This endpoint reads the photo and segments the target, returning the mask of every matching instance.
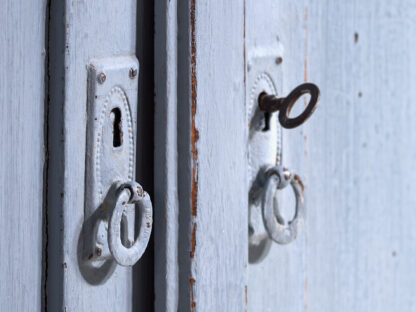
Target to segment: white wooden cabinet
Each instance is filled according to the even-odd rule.
[[[0,4],[0,103],[0,311],[321,311],[415,311],[416,198],[415,193],[416,124],[413,120],[416,76],[414,49],[416,45],[416,5],[411,1],[358,1],[220,0],[90,1],[3,0]],[[137,123],[135,154],[136,179],[150,195],[153,203],[153,228],[151,240],[143,257],[133,268],[117,266],[108,279],[95,283],[86,278],[80,266],[80,235],[84,224],[88,139],[88,70],[91,60],[135,55],[139,61]],[[252,86],[253,57],[261,53],[277,60],[268,67],[255,69],[269,74],[280,97],[305,81],[315,82],[322,92],[319,107],[305,124],[292,130],[282,129],[282,164],[298,173],[305,185],[306,214],[303,227],[294,241],[286,245],[272,244],[264,259],[255,263],[249,258],[249,180],[247,107]],[[293,216],[293,198],[285,188],[279,196],[280,212],[286,220]]]
[[[0,244],[0,309],[4,311],[24,311],[33,307],[33,311],[40,311],[43,291],[42,276],[43,266],[42,257],[42,232],[44,197],[43,175],[45,168],[46,151],[44,141],[45,100],[44,96],[45,86],[45,36],[46,1],[5,1],[0,2],[0,67],[1,71],[0,80],[0,237],[2,237]]]

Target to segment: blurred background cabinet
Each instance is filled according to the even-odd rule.
[[[196,0],[114,1],[3,0],[0,4],[0,135],[0,303],[4,311],[379,311],[415,311],[416,196],[413,190],[416,180],[416,124],[413,120],[416,76],[416,4],[412,1],[306,1],[273,0],[203,1]],[[92,285],[84,279],[78,267],[77,244],[84,214],[87,66],[91,58],[136,54],[140,64],[136,164],[136,178],[150,194],[154,205],[154,225],[151,242],[146,252],[134,269],[118,268],[106,284]],[[248,227],[247,136],[246,101],[251,86],[247,78],[252,52],[261,49],[282,58],[275,63],[277,73],[273,78],[279,93],[286,94],[301,82],[310,81],[319,85],[321,93],[320,105],[308,123],[293,130],[282,130],[283,164],[297,172],[305,183],[306,215],[303,229],[290,245],[273,245],[263,261],[251,264],[248,254]],[[282,213],[285,220],[293,217],[289,192],[282,191]]]

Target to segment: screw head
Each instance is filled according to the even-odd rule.
[[[280,56],[279,55],[276,59],[276,64],[279,65],[283,62],[283,58]]]
[[[287,181],[288,180],[291,178],[291,174],[289,170],[287,168],[283,168],[283,171],[284,177]]]
[[[137,69],[133,68],[130,68],[129,75],[130,78],[133,79],[137,76]]]
[[[98,81],[101,85],[102,84],[104,83],[106,79],[106,76],[103,72],[99,74],[98,77]]]
[[[99,258],[102,254],[102,249],[97,247],[96,249],[96,253]]]
[[[250,62],[248,62],[247,65],[247,71],[250,71],[251,70],[251,66],[252,67]]]

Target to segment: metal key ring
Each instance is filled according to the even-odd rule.
[[[120,186],[117,192],[117,198],[115,202],[115,206],[111,214],[109,222],[108,237],[109,248],[112,255],[118,264],[125,266],[132,266],[141,258],[148,244],[152,228],[152,204],[149,196],[137,182],[130,182]],[[136,209],[140,214],[140,226],[139,233],[132,246],[127,247],[122,243],[121,232],[121,223],[125,212],[127,208],[127,204],[135,204]]]
[[[289,129],[294,128],[298,126],[307,120],[313,113],[317,106],[319,100],[320,94],[319,88],[315,84],[311,83],[304,83],[295,88],[283,101],[279,114],[279,121],[282,126]],[[294,118],[289,117],[290,112],[297,100],[304,94],[310,94],[311,97],[307,106],[303,112],[298,116]]]
[[[299,230],[303,223],[305,211],[302,183],[297,175],[288,175],[281,166],[267,170],[267,180],[265,184],[265,190],[263,194],[262,210],[264,223],[269,236],[272,240],[280,244],[285,244],[289,243],[295,239]],[[275,209],[275,204],[277,207],[277,199],[275,195],[276,191],[285,187],[289,182],[294,192],[296,199],[296,210],[294,218],[285,225],[283,219]]]

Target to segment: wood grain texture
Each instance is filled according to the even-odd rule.
[[[2,311],[41,311],[42,245],[43,171],[44,167],[44,113],[45,99],[44,95],[45,41],[45,23],[46,1],[42,0],[32,1],[5,1],[0,2],[0,67],[2,74],[0,78],[0,226],[0,246],[0,305]]]
[[[178,120],[179,232],[179,311],[243,311],[245,303],[245,274],[247,263],[247,225],[247,215],[241,209],[247,205],[246,169],[247,161],[245,147],[244,66],[244,8],[243,1],[228,2],[216,1],[198,1],[178,2]]]
[[[274,245],[268,257],[261,264],[249,266],[248,304],[250,311],[415,311],[414,287],[416,276],[414,264],[416,229],[415,194],[412,190],[415,183],[416,125],[412,119],[416,109],[412,104],[416,91],[412,86],[416,80],[415,60],[413,48],[416,44],[416,5],[411,1],[403,1],[398,5],[390,1],[312,1],[308,2],[278,1],[266,1],[261,7],[254,3],[247,12],[247,44],[262,44],[278,36],[286,49],[282,65],[285,72],[283,90],[286,92],[305,80],[317,83],[321,90],[321,102],[314,115],[303,127],[291,131],[285,130],[283,164],[299,173],[305,182],[307,207],[304,231],[288,246]],[[265,19],[258,19],[260,10]]]
[[[247,215],[240,210],[247,204],[245,137],[244,126],[245,119],[244,96],[244,15],[243,2],[225,4],[218,1],[156,1],[155,73],[156,93],[155,132],[155,311],[240,311],[244,309],[247,259],[247,227],[239,225],[247,223]]]
[[[77,258],[77,247],[82,225],[84,221],[85,161],[87,98],[87,65],[92,58],[135,54],[136,26],[136,1],[115,2],[111,1],[66,1],[66,3],[52,3],[52,12],[50,48],[51,58],[51,99],[50,126],[51,138],[50,147],[52,151],[49,178],[49,237],[50,241],[49,260],[51,277],[48,281],[48,306],[50,311],[59,311],[63,309],[67,311],[130,311],[132,307],[132,269],[118,266],[108,281],[100,285],[93,285],[87,282],[81,274]]]

